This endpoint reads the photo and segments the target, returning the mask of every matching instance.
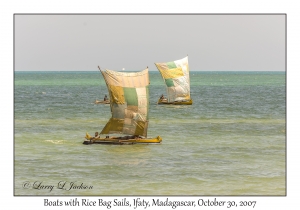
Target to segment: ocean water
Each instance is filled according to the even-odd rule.
[[[14,72],[14,195],[107,195],[111,196],[124,195],[163,195],[167,196],[178,195],[286,195],[286,72],[199,72],[191,71],[191,94],[194,104],[189,106],[156,105],[157,100],[161,94],[165,94],[165,87],[159,72],[150,72],[150,107],[148,137],[155,137],[159,134],[163,139],[162,144],[154,145],[82,145],[86,131],[93,135],[95,131],[100,131],[111,116],[109,105],[93,104],[96,99],[102,99],[108,92],[101,74],[96,72]]]

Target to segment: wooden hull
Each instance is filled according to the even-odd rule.
[[[174,105],[192,105],[193,102],[192,99],[191,99],[187,101],[170,102],[167,102],[166,98],[165,100],[159,99],[157,103],[158,104]]]
[[[94,138],[92,137],[88,134],[87,133],[84,141],[83,144],[87,144],[85,145],[92,144],[117,144],[121,145],[128,144],[156,144],[161,143],[162,139],[159,135],[155,138],[148,139],[150,138],[144,139],[141,138],[137,139],[128,139],[110,138]]]
[[[108,101],[101,101],[97,100],[93,103],[98,104],[110,104],[110,103],[109,99]]]

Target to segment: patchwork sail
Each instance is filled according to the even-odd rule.
[[[165,82],[167,93],[167,98],[164,98],[163,96],[159,99],[158,104],[160,104],[191,105],[192,101],[190,93],[190,82],[189,71],[188,56],[184,58],[179,60],[169,62],[159,63],[155,63],[156,66]]]
[[[111,134],[115,133],[133,135],[139,135],[147,137],[148,120],[149,100],[149,78],[148,69],[136,73],[132,73],[116,72],[111,70],[101,71],[102,74],[106,82],[110,97],[111,104],[111,108],[112,116],[109,121],[106,125],[101,132],[101,134]]]
[[[87,132],[84,144],[97,143],[129,144],[140,143],[160,143],[163,139],[159,136],[152,138],[147,138],[147,133],[149,121],[149,88],[150,80],[147,66],[147,68],[139,72],[132,72],[128,73],[115,71],[106,69],[105,71],[100,70],[106,83],[108,89],[110,100],[110,107],[112,115],[111,117],[100,133],[100,135],[105,134],[105,138],[90,136]],[[117,137],[110,137],[106,134],[123,134],[129,135],[131,136]]]

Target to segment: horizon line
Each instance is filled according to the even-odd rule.
[[[286,70],[190,70],[190,72],[286,72]],[[14,72],[97,72],[100,70],[14,70]],[[114,70],[112,71],[125,72],[129,72],[136,71],[134,72],[141,71],[142,70]],[[150,70],[148,71],[159,72],[158,70],[157,70]]]

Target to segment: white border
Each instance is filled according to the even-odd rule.
[[[300,46],[299,45],[299,12],[296,1],[267,1],[263,0],[241,1],[237,0],[229,1],[216,0],[212,1],[174,1],[164,2],[160,0],[144,1],[106,1],[103,3],[97,0],[87,1],[64,1],[60,0],[44,1],[31,0],[27,1],[15,0],[10,1],[2,1],[1,6],[1,16],[0,20],[1,28],[0,50],[1,66],[1,91],[2,95],[1,114],[2,118],[1,129],[2,138],[1,153],[1,164],[2,178],[0,207],[3,209],[14,209],[19,207],[23,209],[40,209],[49,208],[43,206],[43,197],[13,197],[13,137],[9,137],[14,133],[13,128],[13,14],[16,13],[157,13],[252,13],[287,13],[287,125],[287,197],[222,197],[228,200],[256,199],[258,203],[254,209],[295,209],[299,208],[298,199],[299,183],[298,179],[299,175],[299,140],[296,136],[296,132],[299,128],[297,121],[299,113],[299,106],[297,102],[299,97],[298,84],[299,53]],[[69,200],[74,197],[50,197],[51,200],[58,199]]]

